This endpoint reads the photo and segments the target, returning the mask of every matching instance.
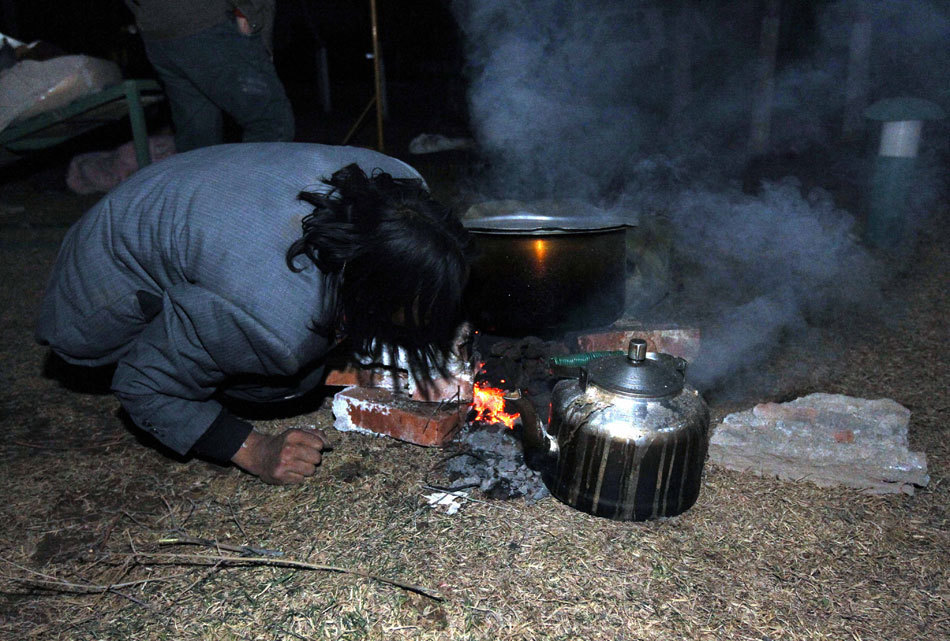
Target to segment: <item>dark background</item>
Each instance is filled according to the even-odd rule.
[[[278,0],[274,42],[275,63],[297,114],[299,140],[338,144],[374,93],[373,62],[365,56],[372,51],[370,0]],[[458,29],[447,2],[436,0],[419,0],[412,2],[378,2],[379,20],[389,108],[387,121],[412,129],[427,124],[446,134],[466,130],[462,50]],[[138,35],[129,31],[134,19],[121,0],[101,0],[93,2],[63,2],[59,0],[0,0],[0,31],[24,42],[44,40],[71,54],[84,54],[116,61],[127,77],[154,77]],[[332,112],[324,115],[318,87],[317,51],[326,46],[331,89]],[[373,119],[358,131],[358,143],[373,144]]]
[[[370,0],[278,0],[274,40],[275,63],[297,115],[297,140],[339,144],[373,94],[373,62],[365,56],[372,51]],[[464,136],[469,131],[465,93],[466,69],[463,38],[447,0],[419,0],[404,2],[379,1],[377,6],[386,82],[387,128],[394,140],[392,154],[404,151],[405,137],[425,132]],[[121,0],[99,0],[92,2],[63,2],[59,0],[0,0],[0,32],[26,42],[45,40],[72,54],[84,54],[117,61],[127,77],[154,77],[139,37],[134,33],[132,16]],[[785,0],[782,4],[781,38],[777,63],[778,68],[808,54],[814,42],[815,16],[827,0]],[[736,11],[732,3],[719,0],[716,11],[729,15],[733,41],[747,42],[750,55],[755,53],[760,30],[758,12]],[[326,47],[331,88],[332,112],[323,113],[316,60],[320,47]],[[375,144],[371,117],[356,134],[355,143]],[[761,2],[752,6],[761,12]]]

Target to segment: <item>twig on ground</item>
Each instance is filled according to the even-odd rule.
[[[121,443],[130,439],[124,435],[123,436],[97,442],[90,443],[88,442],[72,444],[66,443],[22,441],[17,439],[10,439],[10,443],[24,447],[35,449],[40,449],[58,451],[90,450],[107,448]]]
[[[228,498],[228,505],[232,518],[232,519],[237,526],[243,536],[247,539],[247,533],[238,518],[230,498]]]
[[[147,529],[157,529],[139,520],[133,515],[124,509],[121,514],[125,516],[129,519],[134,523],[139,526]]]
[[[121,514],[113,517],[112,521],[107,526],[104,534],[96,546],[96,550],[104,550],[115,528],[121,519]]]
[[[206,580],[220,569],[221,565],[220,563],[216,563],[209,571],[203,573],[199,578],[195,580],[186,588],[180,592],[172,604],[176,604],[181,601],[185,594],[189,592],[197,585]]]
[[[109,579],[108,585],[113,585],[127,576],[129,571],[133,568],[134,562],[132,559],[127,559]],[[104,591],[100,596],[99,601],[102,601],[107,593],[114,593],[129,599],[134,602],[137,602],[146,607],[153,609],[149,605],[142,603],[133,598],[113,589],[114,590]],[[89,581],[82,576],[83,580]]]
[[[121,592],[116,589],[110,587],[107,591],[110,593],[117,595],[126,599],[147,609],[152,612],[161,616],[168,616],[167,614],[159,610],[154,606],[146,602],[136,598],[124,592]]]
[[[159,519],[156,524],[159,524],[167,518],[169,518],[171,525],[171,530],[176,531],[181,531],[181,525],[171,505],[164,495],[163,493],[159,495],[165,505],[167,510],[167,514]]]
[[[139,553],[134,555],[141,562],[147,563],[192,564],[210,565],[221,563],[230,565],[287,567],[306,570],[323,571],[355,575],[410,591],[440,602],[446,599],[432,589],[373,574],[357,569],[345,568],[334,566],[309,563],[292,559],[281,559],[263,556],[254,557],[211,554]]]
[[[106,585],[90,584],[81,584],[63,580],[51,575],[35,571],[0,556],[0,560],[39,578],[32,578],[12,576],[4,576],[3,578],[17,582],[30,584],[39,587],[43,587],[55,591],[92,594],[115,591],[119,589],[141,585],[153,582],[164,582],[189,574],[185,572],[161,577],[155,577]],[[123,594],[118,594],[126,598],[130,598]]]
[[[203,539],[186,535],[162,538],[156,542],[160,545],[195,545],[202,546],[239,553],[243,556],[259,556],[278,557],[283,556],[283,551],[249,546],[234,545],[220,542],[210,539]]]
[[[191,518],[196,510],[196,504],[192,499],[188,498],[190,506],[188,514],[184,518],[181,523],[181,527],[183,528]]]

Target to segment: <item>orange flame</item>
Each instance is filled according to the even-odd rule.
[[[476,412],[475,421],[491,423],[502,423],[509,428],[514,428],[514,421],[520,417],[519,413],[510,414],[505,412],[504,390],[498,388],[490,387],[488,383],[484,382],[476,382],[474,386],[472,407]]]

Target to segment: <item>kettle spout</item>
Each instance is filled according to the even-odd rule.
[[[522,426],[525,460],[530,468],[540,471],[557,463],[557,442],[547,432],[532,402],[528,399],[519,390],[505,396],[506,406],[510,407],[520,414]]]

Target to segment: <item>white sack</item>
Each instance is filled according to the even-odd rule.
[[[25,119],[52,109],[62,107],[81,97],[95,93],[106,87],[121,82],[122,76],[119,67],[111,61],[79,55],[70,55],[42,61],[22,60],[12,67],[0,72],[0,131],[16,120]]]

